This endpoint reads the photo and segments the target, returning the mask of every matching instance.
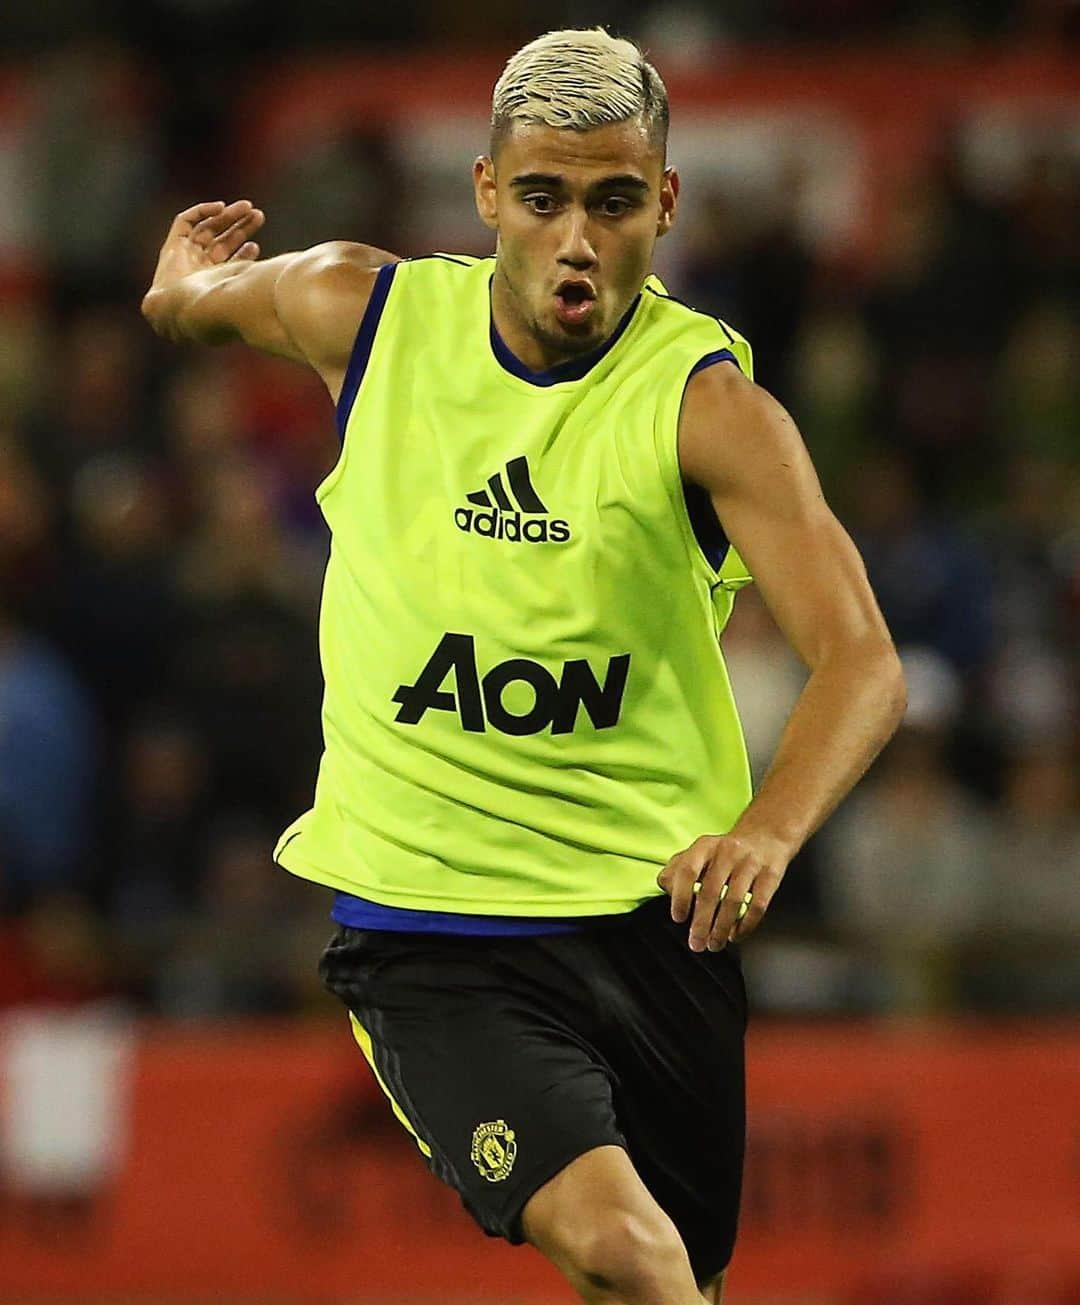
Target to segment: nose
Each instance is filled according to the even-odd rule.
[[[589,238],[588,223],[588,213],[584,210],[570,209],[567,215],[557,256],[558,262],[579,271],[586,271],[597,263],[596,253]]]

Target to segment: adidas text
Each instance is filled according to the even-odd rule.
[[[549,519],[545,517],[524,517],[519,513],[458,507],[454,513],[455,523],[460,530],[495,539],[505,539],[515,542],[567,542],[571,536],[569,523],[562,519]]]
[[[631,659],[629,652],[609,658],[602,686],[585,658],[563,662],[559,680],[542,664],[526,658],[513,658],[493,666],[481,679],[476,660],[473,635],[447,632],[414,683],[399,685],[391,700],[401,704],[394,721],[410,725],[418,724],[429,709],[456,713],[465,731],[484,732],[489,724],[503,734],[518,736],[537,734],[550,726],[552,734],[573,734],[581,706],[595,729],[611,728],[618,723]],[[517,680],[528,684],[536,697],[532,708],[523,714],[511,713],[502,702],[505,689]],[[456,693],[441,688],[452,670]]]

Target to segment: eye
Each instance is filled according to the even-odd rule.
[[[621,196],[608,196],[600,203],[601,211],[605,216],[616,217],[622,216],[635,206],[628,198]]]
[[[553,213],[557,206],[554,197],[549,194],[539,193],[524,197],[523,202],[531,208],[536,213],[542,215]]]

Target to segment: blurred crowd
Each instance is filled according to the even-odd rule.
[[[0,304],[0,1006],[120,997],[142,1010],[194,1018],[321,1008],[314,961],[329,932],[329,893],[274,868],[269,856],[279,831],[310,803],[320,747],[317,609],[328,538],[311,492],[338,456],[330,406],[313,376],[233,347],[188,351],[156,341],[137,309],[168,214],[228,182],[228,158],[212,137],[184,130],[177,109],[159,120],[110,94],[110,54],[92,60],[45,64],[17,181],[0,160],[0,244],[35,253],[3,262]],[[951,139],[892,195],[878,254],[866,264],[839,264],[809,241],[787,189],[750,212],[714,196],[686,234],[669,281],[679,296],[734,323],[754,344],[759,380],[791,407],[806,437],[830,501],[855,538],[909,671],[908,719],[869,777],[796,861],[747,960],[759,1009],[779,1012],[1058,1011],[1080,1008],[1080,711],[1080,175],[1074,129],[1034,153],[992,194],[975,186]],[[284,248],[338,233],[414,254],[397,235],[417,202],[397,171],[392,140],[375,129],[286,164],[264,181]],[[724,645],[759,777],[805,676],[752,589],[741,594]],[[1039,6],[976,7],[996,23]]]
[[[954,140],[943,137],[939,153],[897,193],[875,265],[857,279],[813,256],[790,209],[779,202],[774,219],[740,224],[721,206],[700,229],[683,271],[686,298],[737,323],[755,346],[758,379],[796,414],[832,505],[855,539],[907,670],[910,702],[905,724],[867,779],[789,871],[782,893],[793,936],[747,950],[760,1000],[778,1009],[1056,1011],[1080,1008],[1076,947],[1080,932],[1080,270],[1080,159],[1066,149],[1033,154],[1014,182],[989,201],[970,181]],[[725,647],[758,775],[804,676],[753,592],[740,597]]]
[[[323,47],[339,41],[441,43],[450,40],[524,41],[549,28],[603,24],[641,32],[657,19],[694,25],[711,39],[722,41],[800,41],[879,39],[894,36],[953,44],[991,37],[1076,36],[1080,30],[1080,16],[1072,0],[729,0],[721,6],[704,0],[520,0],[510,7],[495,0],[471,0],[466,6],[449,0],[400,0],[391,6],[341,4],[341,0],[308,0],[301,6],[290,0],[5,0],[5,28],[23,45],[48,44],[94,32],[119,31],[128,41],[169,61],[191,52],[230,51],[247,56],[256,51]]]

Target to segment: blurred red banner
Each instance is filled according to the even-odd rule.
[[[825,242],[834,258],[857,264],[875,259],[888,235],[886,217],[899,192],[957,142],[988,141],[991,154],[1009,153],[1028,136],[1038,145],[1041,131],[1071,132],[1080,102],[1080,58],[1060,47],[1014,43],[991,49],[952,52],[839,43],[834,48],[752,47],[699,57],[695,69],[675,67],[665,73],[672,109],[672,160],[702,188],[711,178],[737,203],[740,192],[723,157],[746,169],[756,154],[802,164],[822,192],[815,218],[829,227],[837,223],[836,205],[848,206],[846,229],[835,230]],[[280,162],[356,130],[420,139],[438,123],[437,146],[430,141],[414,162],[430,179],[440,155],[461,158],[458,170],[464,183],[473,154],[486,148],[491,89],[510,50],[449,57],[436,52],[360,53],[288,59],[256,73],[248,87],[234,157],[236,183],[259,189]],[[449,180],[442,176],[420,205],[436,214],[430,224],[419,221],[415,235],[445,249],[461,236],[447,209]]]
[[[377,1300],[392,1297],[548,1302],[574,1299],[557,1274],[530,1248],[515,1249],[485,1238],[461,1211],[456,1196],[428,1174],[341,1024],[340,1028],[240,1026],[206,1032],[146,1027],[135,1040],[126,1152],[112,1180],[83,1198],[27,1194],[0,1173],[0,1300],[192,1298],[267,1303]],[[892,1300],[885,1286],[896,1274],[929,1273],[933,1281],[989,1281],[1020,1263],[1037,1263],[1063,1283],[1080,1282],[1080,1031],[1069,1029],[830,1025],[762,1028],[750,1043],[750,1143],[742,1230],[731,1277],[731,1298],[737,1301],[817,1292],[847,1303]],[[953,1300],[942,1288],[925,1300]],[[968,1293],[957,1301],[1000,1299]]]

